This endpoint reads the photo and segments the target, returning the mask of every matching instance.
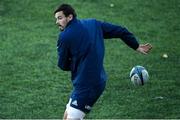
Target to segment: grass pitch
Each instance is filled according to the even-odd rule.
[[[57,119],[62,117],[71,89],[70,73],[63,72],[57,68],[57,60],[56,45],[57,35],[59,31],[55,24],[55,20],[53,14],[54,9],[62,2],[71,3],[75,8],[79,18],[92,18],[117,24],[127,27],[138,38],[140,43],[144,43],[148,42],[153,45],[153,49],[149,55],[142,55],[129,48],[119,39],[105,40],[106,52],[104,63],[109,78],[105,92],[94,106],[92,112],[85,118],[90,119],[95,119],[99,118],[106,119],[116,118],[127,119],[136,118],[149,119],[154,118],[161,119],[176,119],[180,118],[180,73],[180,46],[179,42],[180,24],[180,18],[179,14],[180,8],[180,0],[121,0],[70,0],[64,1],[60,0],[56,1],[42,0],[1,0],[0,3],[0,118],[13,119]],[[131,68],[136,65],[143,65],[148,71],[150,76],[150,80],[144,87],[135,87],[130,83],[129,74]],[[165,52],[169,57],[166,59],[162,57]]]

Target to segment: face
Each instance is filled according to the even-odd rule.
[[[62,11],[58,11],[60,12],[55,13],[56,23],[59,27],[59,28],[62,32],[66,27],[69,22],[70,21],[71,21],[73,17],[71,16],[73,15],[70,15],[66,17]]]

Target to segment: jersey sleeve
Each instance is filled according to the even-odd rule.
[[[130,32],[124,27],[119,26],[115,25],[105,22],[100,22],[101,28],[103,32],[103,36],[105,39],[114,38],[119,38],[127,44],[127,45],[135,50],[139,47],[139,44],[137,40],[134,35]]]
[[[58,68],[59,66],[62,70],[66,71],[70,71],[71,69],[71,60],[68,47],[67,42],[66,44],[65,40],[62,39],[64,38],[59,37],[59,39],[57,43],[57,47],[58,57]]]

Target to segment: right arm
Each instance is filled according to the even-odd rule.
[[[66,71],[70,71],[71,69],[70,65],[71,67],[71,59],[68,47],[66,42],[64,41],[60,38],[59,39],[57,45],[58,59],[58,68],[59,66],[62,70]]]

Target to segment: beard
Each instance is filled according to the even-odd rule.
[[[63,28],[60,24],[59,27],[60,31],[64,31],[64,26]]]

